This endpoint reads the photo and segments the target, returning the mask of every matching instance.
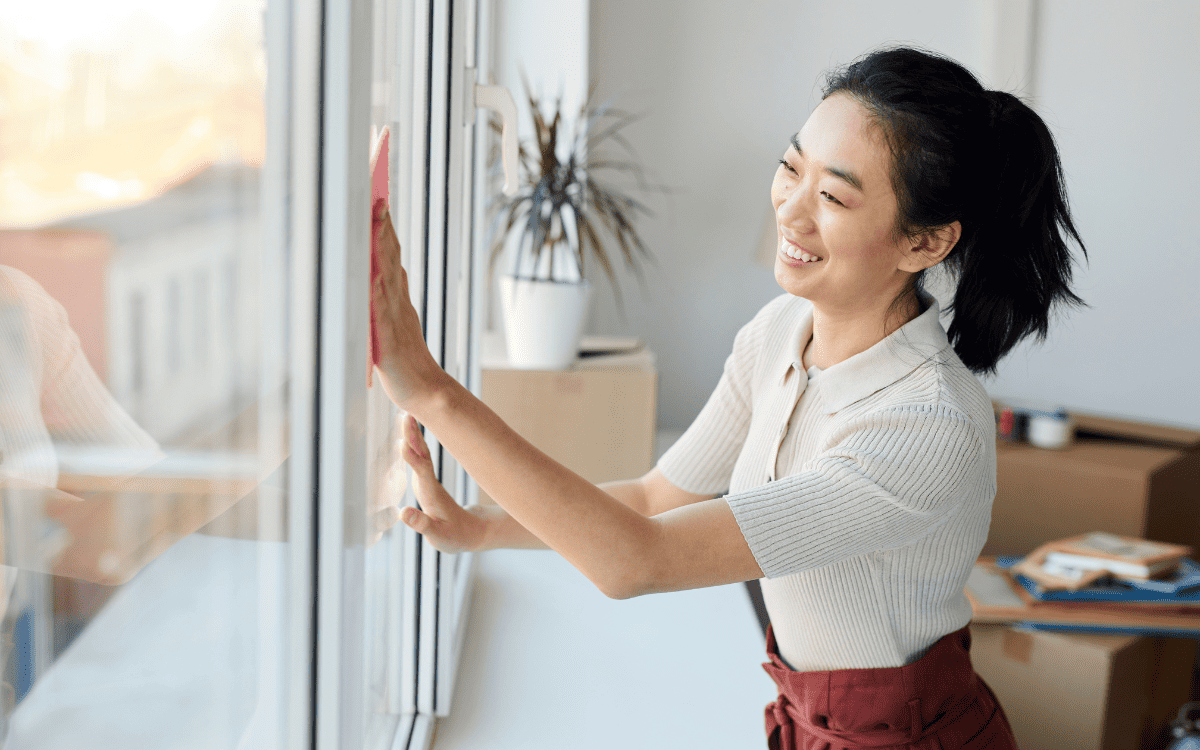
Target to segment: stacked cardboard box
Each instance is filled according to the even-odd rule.
[[[1073,414],[1079,435],[1073,445],[1060,450],[1046,450],[1022,443],[999,443],[997,447],[997,491],[985,554],[1024,556],[1043,543],[1096,530],[1188,545],[1200,551],[1200,431]]]
[[[520,435],[552,458],[593,483],[640,477],[654,465],[657,373],[653,353],[644,348],[620,354],[582,358],[566,371],[518,370],[506,364],[501,341],[492,336],[485,339],[481,380],[482,400]],[[485,494],[481,493],[481,501],[488,502]]]
[[[1200,431],[1073,414],[1078,433],[1074,444],[1059,450],[1040,449],[1023,443],[999,443],[997,449],[998,487],[985,554],[1025,555],[1046,542],[1095,530],[1187,545],[1200,550]],[[1104,635],[1075,632],[1035,632],[999,625],[974,625],[972,656],[976,669],[997,693],[1009,717],[1022,750],[1104,750],[1126,748],[1157,750],[1165,745],[1167,724],[1181,704],[1196,698],[1197,641],[1122,634]]]
[[[1197,640],[1152,638],[1130,635],[1103,635],[1028,631],[995,625],[973,625],[971,657],[975,669],[996,693],[1012,725],[1019,747],[1023,750],[1161,750],[1169,723],[1180,706],[1194,694],[1192,669],[1197,655]]]

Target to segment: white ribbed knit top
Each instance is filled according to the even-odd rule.
[[[0,265],[0,473],[47,487],[56,486],[58,469],[54,444],[119,447],[144,451],[149,459],[159,456],[158,444],[117,403],[94,372],[81,349],[79,339],[70,326],[63,306],[27,275],[11,267]]]
[[[0,265],[0,499],[4,502],[0,518],[0,560],[13,562],[31,552],[45,533],[40,503],[15,500],[9,485],[55,487],[58,479],[58,460],[55,445],[118,447],[140,452],[148,465],[162,455],[156,442],[120,406],[108,392],[88,362],[62,305],[32,279],[16,269]],[[0,565],[0,617],[6,611],[17,577],[17,568]]]
[[[657,464],[660,471],[676,486],[697,494],[730,493],[725,497],[765,578],[761,587],[781,655],[797,671],[892,667],[914,662],[940,637],[967,625],[972,612],[962,589],[986,538],[996,486],[994,425],[991,401],[979,381],[961,362],[949,344],[934,299],[923,297],[928,309],[875,346],[825,370],[805,370],[799,359],[812,334],[812,307],[808,301],[785,293],[768,304],[738,334],[718,386],[691,427]]]

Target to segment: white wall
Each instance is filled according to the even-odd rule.
[[[542,98],[544,106],[552,104],[555,97],[562,94],[565,111],[576,112],[582,103],[588,79],[588,34],[589,0],[492,0],[494,4],[495,66],[497,83],[508,86],[518,105],[519,128],[523,138],[532,138],[533,128],[520,78],[523,69],[535,94]]]
[[[507,87],[514,97],[518,114],[518,133],[523,142],[534,143],[533,119],[528,104],[528,94],[532,93],[540,100],[543,113],[552,113],[556,98],[561,97],[563,113],[578,113],[587,93],[589,56],[588,49],[589,0],[490,0],[494,5],[494,36],[493,67],[496,83]],[[485,325],[490,329],[502,329],[498,284],[494,278],[490,286],[488,318]],[[495,277],[512,272],[515,245],[511,240],[495,265]],[[560,152],[564,149],[572,131],[573,118],[566,116],[559,132]],[[559,254],[553,259],[560,270],[568,266],[566,256]],[[528,83],[530,91],[525,90],[522,74]],[[554,276],[564,277],[559,271]]]
[[[1196,227],[1200,202],[1200,2],[1122,2],[1118,0],[1042,0],[1035,83],[1040,109],[1058,138],[1074,214],[1089,252],[1089,266],[1078,274],[1080,295],[1092,306],[1057,326],[1044,347],[1023,346],[1006,361],[998,377],[987,385],[1000,396],[1028,395],[1085,409],[1190,426],[1200,426],[1200,284],[1200,235]]]
[[[674,195],[653,201],[659,213],[640,225],[657,259],[642,292],[626,277],[624,320],[602,282],[592,319],[594,331],[643,335],[658,355],[660,371],[659,427],[681,429],[690,423],[715,385],[737,329],[779,291],[769,270],[751,261],[768,206],[768,191],[776,160],[817,102],[821,72],[885,42],[909,42],[935,49],[993,77],[1012,77],[995,66],[996,11],[1029,3],[1009,0],[819,3],[761,0],[597,0],[591,7],[588,68],[603,97],[617,95],[620,106],[649,113],[629,130],[630,138],[657,179],[676,188]],[[1093,306],[1060,322],[1044,347],[1024,346],[1005,361],[998,376],[985,381],[993,395],[1050,401],[1079,409],[1200,427],[1200,400],[1188,387],[1200,368],[1199,337],[1193,330],[1200,321],[1200,245],[1189,223],[1200,206],[1200,149],[1196,148],[1200,83],[1200,2],[1122,2],[1118,0],[1042,0],[1035,5],[1032,73],[1027,86],[1060,142],[1072,205],[1092,261],[1078,273],[1078,292]],[[1011,90],[1023,82],[999,81]]]

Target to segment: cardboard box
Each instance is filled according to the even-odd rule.
[[[997,492],[985,554],[1024,555],[1046,542],[1095,530],[1187,545],[1200,549],[1200,432],[1075,414],[1077,438],[1074,444],[1061,450],[1046,450],[1022,443],[997,443]]]
[[[656,419],[656,396],[657,374],[652,353],[644,349],[630,354],[581,360],[568,370],[551,371],[511,369],[493,350],[484,349],[481,384],[482,400],[519,434],[555,460],[594,483],[640,477],[652,468]],[[481,491],[480,501],[490,501]]]
[[[995,692],[1011,723],[1021,750],[1158,750],[1165,739],[1168,724],[1182,704],[1193,699],[1192,672],[1199,642],[1188,639],[1166,639],[1127,635],[1098,635],[1025,631],[1002,626],[972,625],[972,661],[975,669]]]

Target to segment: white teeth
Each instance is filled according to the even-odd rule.
[[[806,262],[814,262],[822,259],[798,249],[785,240],[780,247],[781,251],[789,257]]]

